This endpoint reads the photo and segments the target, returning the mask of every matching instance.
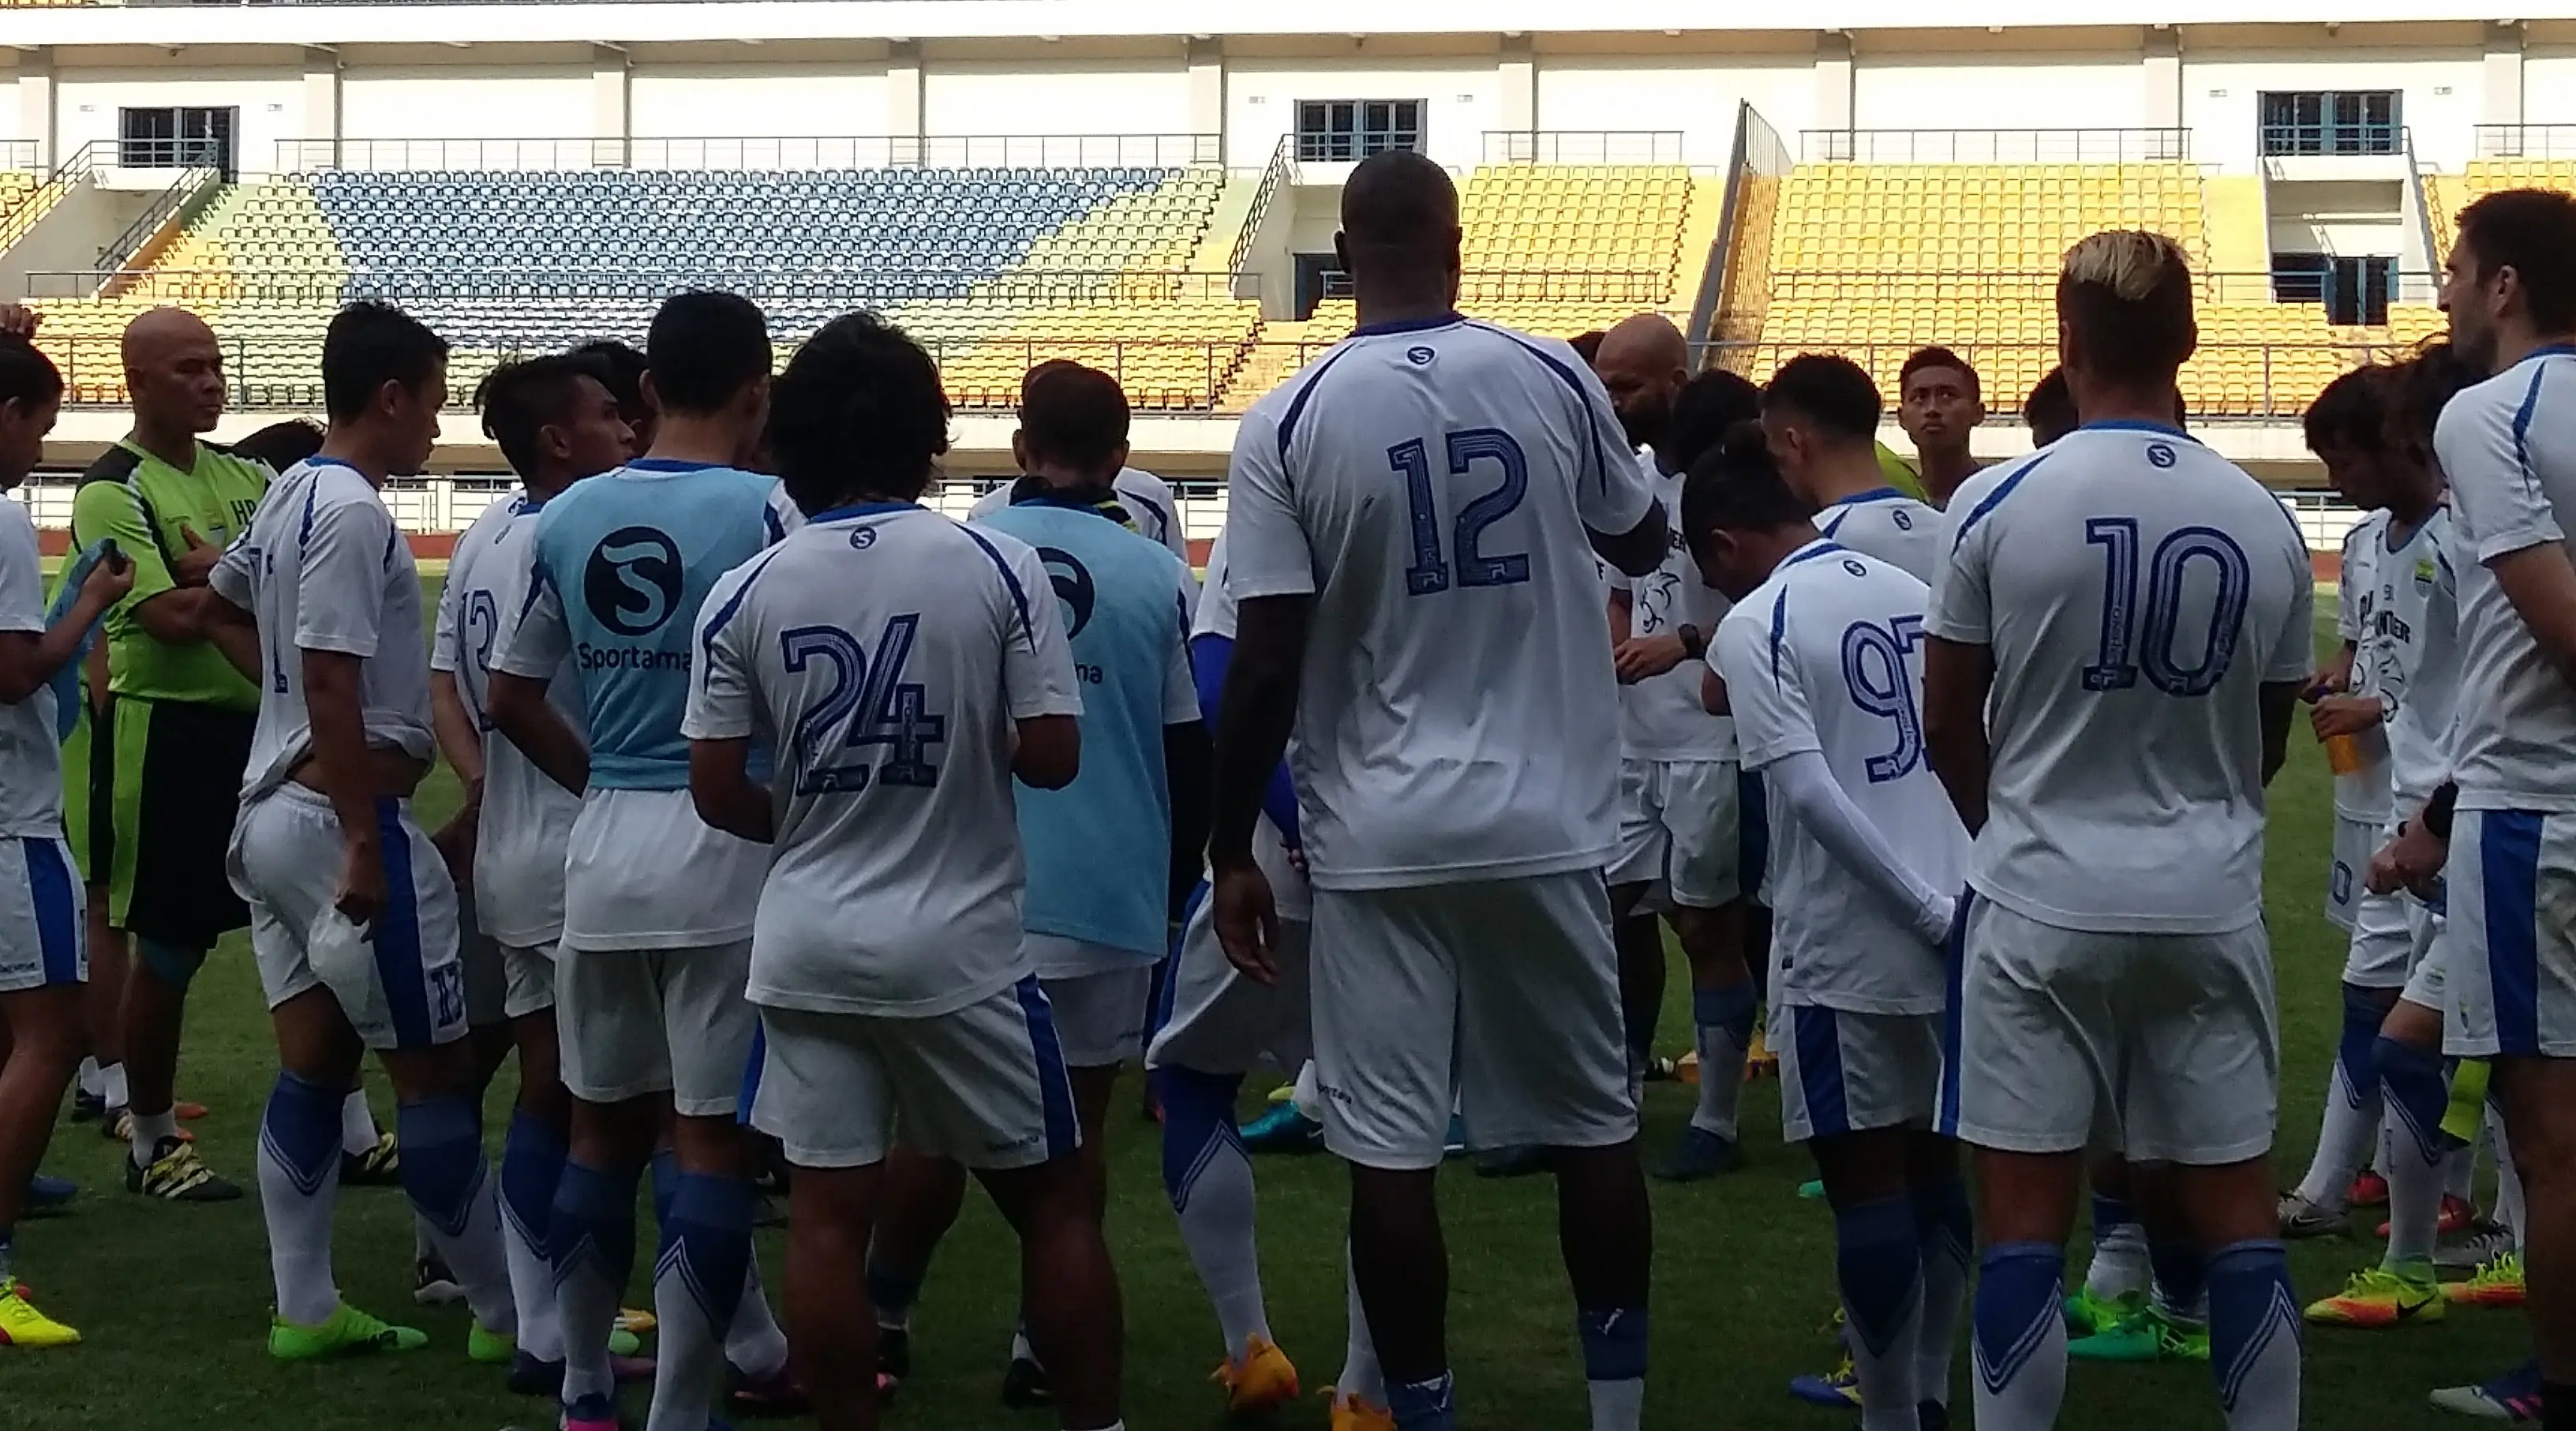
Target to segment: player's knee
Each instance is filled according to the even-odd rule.
[[[176,990],[186,992],[202,967],[208,951],[181,947],[162,941],[144,938],[136,940],[139,965],[155,978]]]

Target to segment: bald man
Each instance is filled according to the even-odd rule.
[[[204,582],[215,558],[247,523],[272,478],[269,468],[200,441],[222,416],[226,394],[221,347],[203,320],[179,308],[157,308],[138,316],[123,334],[122,355],[134,427],[83,474],[73,507],[74,538],[83,547],[112,538],[134,563],[134,587],[106,618],[110,698],[97,710],[92,740],[89,878],[105,887],[109,946],[121,957],[124,934],[136,941],[124,1002],[122,1079],[108,1076],[106,1131],[129,1145],[126,1186],[140,1196],[178,1202],[232,1201],[242,1189],[210,1171],[176,1125],[173,1085],[187,987],[221,934],[248,926],[248,913],[226,877],[225,861],[259,698],[257,640]]]

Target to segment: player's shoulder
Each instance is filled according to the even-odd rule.
[[[2485,465],[2473,460],[2478,451],[2499,451],[2509,444],[2518,455],[2525,451],[2543,410],[2542,389],[2555,378],[2561,386],[2576,379],[2576,356],[2563,349],[2544,349],[2456,393],[2444,407],[2435,424],[2436,450],[2445,452],[2444,469],[2455,485],[2465,476],[2473,481],[2488,475]]]
[[[78,496],[87,496],[89,488],[102,484],[119,488],[135,477],[145,460],[140,454],[119,442],[109,446],[83,470],[78,480]]]
[[[0,500],[0,527],[5,527],[8,538],[14,546],[23,536],[25,543],[32,545],[36,540],[35,528],[31,516],[24,503],[18,500]]]
[[[1960,538],[1991,517],[2019,490],[2029,475],[2056,458],[2069,439],[2064,437],[2057,443],[2042,447],[2019,459],[1988,466],[1967,477],[1952,493],[1947,512],[1956,518],[1955,530]]]
[[[217,469],[235,478],[263,487],[274,481],[278,474],[266,461],[241,453],[230,446],[201,441],[201,449]]]

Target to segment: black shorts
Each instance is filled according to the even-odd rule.
[[[255,714],[199,704],[119,696],[111,700],[94,725],[91,750],[90,878],[108,884],[110,923],[131,935],[185,949],[210,950],[224,933],[248,927],[248,910],[230,882],[225,866],[256,721]]]

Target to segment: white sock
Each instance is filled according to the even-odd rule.
[[[2389,1174],[2389,1236],[2384,1265],[2414,1264],[2421,1271],[2428,1271],[2437,1239],[2443,1169],[2441,1160],[2428,1160],[2409,1147],[2393,1162]]]
[[[126,1066],[121,1062],[101,1066],[104,1099],[109,1108],[120,1108],[126,1106],[130,1098]]]
[[[1010,1346],[1009,1358],[1013,1361],[1029,1361],[1035,1363],[1039,1362],[1032,1344],[1027,1335],[1025,1326],[1017,1326],[1013,1333]]]
[[[92,1097],[102,1097],[105,1089],[101,1068],[95,1057],[85,1056],[80,1063],[77,1076],[79,1089],[82,1094]]]
[[[758,1381],[774,1377],[785,1367],[789,1354],[789,1345],[768,1304],[757,1260],[748,1265],[742,1298],[738,1304],[726,1344],[727,1362],[735,1369]]]
[[[666,1250],[657,1269],[654,1285],[658,1331],[656,1350],[658,1364],[646,1431],[703,1431],[712,1410],[720,1403],[724,1377],[724,1342],[695,1293],[688,1286],[689,1279],[678,1258]]]
[[[1384,1408],[1387,1404],[1387,1395],[1382,1373],[1356,1284],[1348,1269],[1346,1248],[1347,1343],[1345,1364],[1334,1386],[1346,1398],[1361,1400],[1375,1407]]]
[[[288,1323],[312,1327],[330,1320],[340,1304],[332,1266],[333,1215],[338,1185],[339,1160],[330,1145],[328,1094],[289,1075],[282,1075],[263,1113],[256,1163],[260,1200],[275,1284],[277,1314]]]
[[[518,1318],[518,1349],[543,1362],[561,1362],[564,1358],[564,1342],[551,1261],[541,1242],[545,1230],[523,1228],[518,1218],[510,1215],[505,1203],[501,1220],[509,1283]]]
[[[1738,1138],[1738,1114],[1748,1048],[1721,1024],[1695,1024],[1695,1042],[1698,1054],[1698,1101],[1690,1125],[1732,1141]]]
[[[1177,1222],[1188,1254],[1218,1319],[1228,1358],[1240,1359],[1252,1337],[1270,1340],[1257,1252],[1255,1179],[1249,1159],[1229,1128],[1211,1131],[1175,1200]]]
[[[425,1237],[463,1289],[476,1321],[486,1330],[515,1336],[518,1324],[506,1246],[502,1231],[497,1198],[488,1183],[476,1195],[464,1227],[453,1234],[415,1215],[416,1235]]]
[[[380,1134],[363,1090],[352,1090],[343,1103],[341,1113],[341,1143],[344,1154],[356,1156],[372,1151],[380,1142]]]
[[[2466,1201],[2472,1196],[2477,1160],[2476,1147],[2464,1146],[2446,1152],[2443,1164],[2443,1193],[2445,1197]]]
[[[2094,1297],[2109,1300],[2130,1296],[2147,1289],[2152,1277],[2143,1225],[2125,1222],[2109,1229],[2096,1229],[2092,1258],[2084,1286]]]
[[[2491,1131],[2497,1164],[2496,1218],[2509,1230],[2515,1252],[2519,1253],[2524,1247],[2526,1215],[2523,1185],[2502,1125],[2490,1108],[2487,1120]]]
[[[2388,1174],[2395,1145],[2395,1132],[2389,1121],[2383,1118],[2377,1147],[2373,1157],[2372,1168],[2384,1181]]]
[[[2344,1061],[2339,1057],[2330,1066],[2324,1114],[2312,1163],[2296,1191],[2305,1201],[2330,1214],[2347,1208],[2351,1181],[2375,1142],[2383,1120],[2382,1099],[2375,1073],[2368,1091],[2359,1094],[2352,1088]]]
[[[132,1114],[130,1150],[132,1161],[137,1167],[149,1167],[154,1150],[161,1140],[177,1136],[177,1122],[174,1110],[166,1109],[155,1115]]]
[[[1614,1380],[1588,1380],[1587,1384],[1591,1417],[1591,1431],[1636,1431],[1640,1427],[1645,1389],[1645,1379],[1638,1377]],[[1909,1406],[1903,1431],[1912,1431],[1916,1424],[1913,1409]]]

